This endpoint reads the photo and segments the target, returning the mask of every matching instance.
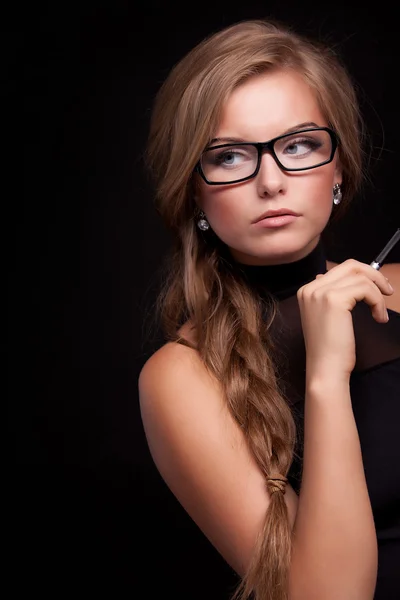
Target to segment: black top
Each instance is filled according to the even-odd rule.
[[[372,316],[370,307],[364,302],[358,302],[352,312],[356,344],[356,365],[350,377],[350,387],[353,410],[360,440],[366,479],[376,526],[379,550],[378,578],[374,600],[398,600],[400,596],[400,313],[389,309],[389,323],[377,323]],[[300,488],[303,436],[306,356],[299,309],[296,293],[301,286],[315,279],[317,273],[326,273],[326,258],[321,241],[307,257],[293,263],[270,266],[238,265],[251,285],[257,288],[261,295],[267,291],[273,294],[279,301],[279,309],[271,328],[271,335],[282,353],[276,360],[283,392],[291,405],[297,426],[298,436],[295,452],[295,458],[288,474],[289,483],[298,493]]]

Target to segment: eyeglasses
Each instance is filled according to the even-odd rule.
[[[195,168],[196,170],[208,185],[219,185],[242,182],[256,176],[260,169],[262,154],[268,150],[281,169],[292,172],[313,169],[326,164],[332,161],[339,142],[336,132],[326,127],[300,130],[280,136],[266,142],[234,142],[210,147],[205,150]]]

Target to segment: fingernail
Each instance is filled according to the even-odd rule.
[[[388,278],[385,277],[386,280],[391,291],[393,292],[394,290],[389,281]]]
[[[386,322],[389,321],[389,315],[387,309],[386,312]]]

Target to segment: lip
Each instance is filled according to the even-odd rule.
[[[269,218],[286,215],[291,215],[296,217],[300,216],[299,214],[288,208],[280,208],[282,209],[270,210],[266,211],[255,220],[254,223],[257,223],[267,218]]]
[[[293,222],[300,217],[292,214],[288,214],[282,215],[282,214],[274,217],[270,217],[259,220],[254,224],[258,227],[267,228],[275,228],[283,226]]]

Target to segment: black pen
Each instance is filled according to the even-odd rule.
[[[380,253],[375,260],[370,263],[370,266],[377,270],[380,269],[386,257],[395,245],[400,239],[400,228],[398,228],[396,232],[388,242]]]

